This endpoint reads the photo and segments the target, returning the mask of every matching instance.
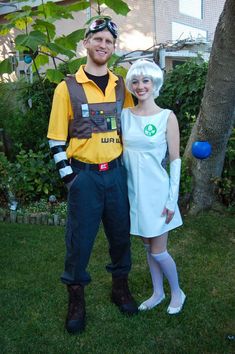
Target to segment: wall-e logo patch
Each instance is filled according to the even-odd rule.
[[[144,133],[146,136],[150,136],[150,137],[156,134],[157,130],[157,129],[153,124],[149,124],[145,126],[144,129]]]

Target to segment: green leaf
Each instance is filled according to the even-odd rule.
[[[74,57],[76,54],[72,51],[67,49],[62,46],[58,45],[54,43],[47,43],[47,47],[57,54],[62,54],[66,56],[70,59]]]
[[[122,66],[117,66],[119,67],[115,67],[113,71],[115,73],[113,74],[120,75],[124,78],[126,77],[127,73],[127,69]]]
[[[73,19],[73,17],[69,10],[68,10],[66,6],[64,6],[58,5],[52,2],[48,2],[46,3],[38,6],[38,14],[40,13],[47,18],[53,18],[51,19],[57,20],[62,18],[69,19],[67,18]]]
[[[112,55],[108,62],[108,67],[112,67],[115,62],[116,62],[119,57],[118,55],[114,54],[112,54]]]
[[[102,3],[106,5],[116,13],[121,15],[126,16],[130,10],[130,9],[126,3],[124,1],[120,0],[114,0],[116,1],[110,0],[99,1],[101,5]]]
[[[40,31],[41,32],[47,33],[48,32],[50,39],[52,39],[54,38],[56,33],[56,29],[55,25],[47,21],[42,20],[40,19],[36,19],[35,23],[32,27],[36,30]]]
[[[28,5],[24,6],[20,9],[23,11],[28,11],[30,13],[32,11],[32,7],[30,6],[26,6]],[[19,1],[18,0],[18,2],[19,2]]]
[[[47,196],[49,192],[49,191],[47,187],[48,186],[43,186],[43,191]]]
[[[6,15],[5,18],[6,19],[9,21],[13,21],[13,22],[17,20],[24,19],[25,17],[29,17],[31,12],[31,8],[30,10],[24,11],[19,11],[13,12],[9,14]]]
[[[71,33],[67,36],[63,36],[55,39],[55,43],[58,45],[63,47],[67,49],[73,50],[75,51],[77,47],[77,43],[84,38],[85,29],[80,29]]]
[[[16,47],[20,46],[21,47],[29,48],[34,52],[37,50],[38,46],[43,44],[47,41],[47,37],[41,32],[37,31],[33,31],[26,35],[18,35],[15,40],[16,46]]]
[[[0,35],[3,36],[7,35],[14,26],[13,24],[8,24],[10,23],[6,24],[0,25]]]
[[[65,75],[58,70],[52,69],[48,69],[46,72],[46,77],[50,82],[57,83],[57,84],[61,82],[63,80],[64,76]]]
[[[10,57],[0,62],[0,74],[7,74],[5,73],[9,74],[12,73],[13,69],[11,59]]]
[[[22,31],[26,29],[33,21],[31,8],[30,7],[26,7],[26,11],[16,11],[9,14],[5,16],[5,20],[6,18],[9,24],[10,23],[14,27]]]
[[[81,57],[83,58],[76,59],[68,63],[68,67],[71,74],[73,74],[78,70],[81,65],[86,63],[86,57]]]
[[[36,63],[37,68],[38,68],[45,65],[49,63],[49,58],[48,56],[43,54],[38,54],[34,61],[35,65]]]
[[[85,29],[79,29],[75,31],[66,36],[67,40],[71,43],[77,44],[80,40],[83,40],[85,32]]]
[[[71,4],[73,5],[68,5],[67,8],[69,11],[81,11],[87,9],[90,5],[89,1],[80,1],[82,2]]]

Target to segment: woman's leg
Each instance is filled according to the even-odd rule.
[[[167,251],[167,241],[168,235],[167,233],[161,236],[153,238],[151,242],[151,253],[152,257],[155,261],[160,267],[163,273],[166,277],[169,283],[171,290],[171,301],[169,307],[177,308],[182,305],[182,293],[179,285],[178,276],[176,265],[172,257]]]
[[[151,309],[159,304],[165,297],[163,286],[163,273],[159,265],[153,258],[151,254],[151,239],[142,238],[144,243],[144,248],[145,246],[147,256],[147,260],[149,267],[152,280],[153,288],[153,293],[151,297],[145,301],[139,306],[139,310],[147,310]]]

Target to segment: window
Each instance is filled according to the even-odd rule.
[[[203,3],[202,5],[203,0],[179,0],[179,12],[197,18],[202,19],[203,12],[202,9]]]
[[[185,64],[186,61],[184,60],[172,60],[172,67],[174,68],[179,65]]]
[[[178,23],[174,22],[172,22],[172,39],[173,41],[185,39],[189,38],[192,39],[204,38],[207,39],[207,31],[194,27]]]

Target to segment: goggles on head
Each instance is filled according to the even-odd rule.
[[[106,27],[113,36],[116,40],[118,34],[118,30],[116,24],[108,17],[103,17],[105,18],[100,18],[96,19],[90,24],[85,33],[85,38],[91,33],[95,33],[104,30]]]

